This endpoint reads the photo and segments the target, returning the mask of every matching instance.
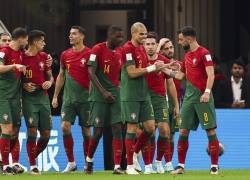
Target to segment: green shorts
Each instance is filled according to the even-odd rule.
[[[9,100],[4,100],[0,101],[0,124],[11,124],[15,127],[20,127],[21,125],[21,104],[20,99],[13,99]]]
[[[170,123],[169,122],[169,114],[167,104],[166,98],[160,95],[158,95],[154,93],[151,92],[150,94],[152,106],[153,108],[155,120],[157,123],[162,122]]]
[[[208,103],[191,103],[187,101],[184,100],[181,110],[181,122],[180,129],[196,130],[198,127],[200,122],[202,129],[212,129],[217,127],[216,122],[216,117],[214,103],[213,97],[212,99],[211,97]]]
[[[27,128],[35,128],[39,130],[39,131],[50,130],[52,129],[52,118],[51,113],[50,104],[46,103],[42,104],[35,104],[27,100],[23,99],[23,113],[25,120]]]
[[[62,122],[63,121],[67,121],[71,123],[73,125],[75,121],[77,115],[79,118],[79,125],[82,127],[87,127],[91,125],[89,121],[89,118],[90,106],[89,102],[84,103],[80,102],[73,102],[75,103],[69,102],[64,102],[62,106],[61,113]]]
[[[125,122],[133,124],[136,124],[140,122],[144,122],[148,120],[154,120],[154,113],[153,108],[151,104],[151,101],[123,101],[122,103],[121,101],[122,118],[124,121]]]
[[[123,123],[122,119],[121,118],[121,104],[119,101],[114,103],[96,102],[91,102],[90,107],[90,120],[91,124],[95,127],[105,127],[114,124],[119,123]]]

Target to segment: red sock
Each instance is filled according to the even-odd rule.
[[[100,140],[96,141],[92,138],[91,137],[89,144],[88,152],[87,155],[89,158],[93,158],[95,152],[99,142],[99,141]]]
[[[178,160],[180,164],[185,164],[186,155],[188,148],[188,144],[189,146],[188,141],[188,137],[186,136],[182,136],[180,135],[178,142]]]
[[[38,157],[38,155],[42,152],[44,152],[42,151],[46,148],[49,141],[49,138],[42,138],[40,137],[37,143],[36,152],[36,157]]]
[[[147,165],[151,164],[151,160],[150,149],[150,142],[146,142],[148,143],[143,143],[141,151],[142,151],[142,155],[144,162],[145,165]]]
[[[88,151],[90,141],[89,137],[84,137],[83,145],[84,157],[86,159]]]
[[[18,163],[20,154],[20,144],[18,138],[14,138],[16,139],[11,139],[10,144],[10,150],[12,157],[13,164],[14,163]]]
[[[150,155],[151,165],[153,163],[154,157],[156,146],[155,140],[155,136],[152,136],[150,139]]]
[[[123,143],[122,139],[117,139],[113,138],[112,143],[113,148],[113,152],[114,164],[116,165],[120,165],[122,157],[123,147]]]
[[[36,137],[28,137],[26,145],[28,155],[29,159],[30,166],[32,166],[36,165]]]
[[[2,161],[3,165],[9,165],[9,161],[10,145],[10,137],[11,137],[10,135],[2,134],[0,140],[0,149],[2,157]]]
[[[64,135],[63,138],[64,146],[65,150],[68,160],[68,162],[74,162],[74,157],[73,150],[74,142],[71,134],[67,135]]]
[[[216,140],[209,141],[209,144],[208,145],[210,154],[211,162],[212,165],[216,165],[218,164],[219,154],[219,142],[216,138]]]
[[[138,138],[136,142],[134,152],[138,154],[139,152],[142,148],[143,144],[148,143],[149,139],[150,139],[150,135],[148,134],[146,133],[148,132],[143,131]]]
[[[166,152],[167,146],[168,138],[160,136],[159,135],[157,142],[157,155],[156,159],[157,161],[161,161],[163,156]]]
[[[170,142],[170,147],[167,146],[166,152],[164,154],[164,158],[166,163],[169,162],[173,161],[172,160],[173,155],[174,151],[174,142]],[[171,154],[168,153],[169,151],[170,153]]]
[[[134,133],[126,133],[125,143],[126,151],[127,165],[133,165],[133,158],[134,148],[135,138],[136,134]]]

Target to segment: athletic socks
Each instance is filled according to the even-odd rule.
[[[73,150],[74,142],[71,134],[66,134],[68,135],[63,135],[63,141],[65,150],[68,160],[68,162],[73,162],[75,161],[74,158]]]

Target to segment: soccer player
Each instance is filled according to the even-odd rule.
[[[3,32],[5,33],[1,33],[0,36],[0,48],[6,46],[8,46],[11,41],[11,36],[7,33]]]
[[[170,139],[169,116],[166,98],[165,99],[166,93],[166,87],[168,88],[172,99],[174,100],[174,104],[175,112],[178,116],[179,112],[179,105],[175,85],[172,78],[161,72],[154,72],[156,73],[147,74],[146,77],[147,83],[150,90],[151,103],[153,107],[155,119],[159,132],[159,136],[157,142],[156,169],[157,173],[164,173],[164,169],[161,161],[164,154],[167,158],[166,163],[168,167],[172,166],[171,152],[170,143]],[[144,46],[148,56],[148,61],[149,65],[153,64],[157,61],[161,61],[166,64],[170,62],[170,60],[161,55],[156,52],[158,44],[157,43],[157,36],[155,32],[150,32],[147,37],[144,43]]]
[[[21,95],[21,73],[25,73],[26,68],[22,63],[22,53],[21,49],[22,49],[27,45],[28,37],[26,30],[20,27],[13,30],[12,35],[12,40],[9,45],[0,49],[0,124],[2,131],[0,142],[0,149],[2,157],[3,167],[3,173],[7,175],[11,175],[15,173],[21,173],[25,170],[18,164],[20,147],[18,137],[20,127],[21,123],[21,105],[20,101]],[[14,148],[15,152],[12,156],[13,162],[13,167],[9,166],[9,153],[13,151]]]
[[[99,141],[102,136],[104,126],[111,126],[113,138],[112,143],[113,154],[114,164],[114,169],[113,174],[124,174],[120,166],[122,155],[123,148],[122,131],[122,126],[123,122],[121,118],[120,93],[120,80],[121,64],[122,54],[119,48],[123,40],[124,34],[123,30],[119,27],[115,26],[110,26],[107,32],[107,41],[95,45],[92,49],[89,61],[88,60],[89,70],[89,76],[91,80],[91,87],[89,99],[91,103],[90,120],[94,126],[94,133],[89,144],[88,155],[86,159],[87,164],[86,173],[91,174],[93,170],[93,157]]]
[[[168,103],[169,117],[170,133],[171,153],[171,161],[173,156],[174,150],[174,134],[179,131],[179,126],[180,118],[179,114],[177,114],[176,110],[174,107],[174,102],[172,98],[170,97],[169,96],[169,92],[167,96]],[[159,44],[157,48],[157,51],[161,54],[166,57],[170,60],[170,62],[176,61],[178,60],[174,59],[174,46],[171,40],[167,38],[162,38],[159,42]],[[179,80],[175,79],[173,79],[177,92],[178,101],[181,103],[183,98],[182,97],[181,87],[181,83]],[[174,171],[173,166],[170,165],[166,163],[165,165],[165,169],[167,172]],[[167,161],[167,155],[165,154],[164,153],[165,161]]]
[[[47,90],[52,86],[54,80],[53,78],[51,69],[46,65],[46,61],[49,55],[41,51],[44,49],[45,43],[45,33],[39,30],[34,30],[29,32],[28,39],[28,48],[23,55],[23,60],[22,64],[26,66],[26,72],[23,78],[23,89],[24,89],[22,94],[23,112],[28,132],[28,136],[26,146],[29,159],[30,167],[30,173],[34,175],[39,175],[40,173],[36,165],[36,159],[39,154],[46,148],[50,137],[50,131],[52,127],[52,120],[50,108],[50,104]],[[37,134],[37,130],[41,131],[40,132],[40,138],[36,143]]]
[[[58,105],[58,96],[64,84],[63,104],[61,111],[62,124],[61,125],[63,133],[63,139],[65,151],[68,159],[68,163],[63,173],[69,172],[76,171],[77,167],[75,161],[73,151],[73,147],[74,143],[71,132],[71,125],[74,124],[76,116],[80,117],[79,118],[79,125],[81,126],[83,138],[84,139],[83,143],[84,155],[86,157],[89,144],[90,133],[89,114],[89,104],[88,100],[89,94],[89,80],[87,62],[89,58],[90,53],[90,49],[84,45],[85,29],[80,26],[72,26],[70,30],[69,40],[72,47],[64,51],[61,55],[60,71],[58,76],[56,82],[55,90],[52,102],[52,105],[55,109]]]
[[[179,163],[175,170],[171,174],[183,174],[187,150],[188,150],[188,138],[190,130],[196,130],[199,124],[201,124],[201,127],[206,131],[208,138],[209,143],[208,144],[210,155],[211,161],[211,165],[210,174],[218,174],[219,141],[216,135],[216,118],[213,97],[211,91],[213,85],[214,79],[214,72],[213,61],[209,52],[207,49],[199,45],[196,39],[196,32],[194,28],[188,26],[181,29],[178,33],[178,42],[183,48],[186,52],[184,59],[183,69],[181,70],[184,72],[178,71],[177,72],[168,69],[164,69],[164,72],[175,78],[180,79],[186,77],[186,90],[181,112],[181,118],[180,133],[178,143],[178,159]]]
[[[144,156],[145,168],[152,170],[152,165],[150,165],[149,144],[150,137],[154,134],[155,128],[155,124],[153,110],[151,105],[149,93],[146,81],[144,76],[146,73],[150,73],[159,70],[164,67],[164,63],[158,62],[152,65],[147,67],[147,55],[143,46],[143,42],[147,36],[147,30],[144,24],[137,22],[131,26],[131,31],[132,39],[126,43],[123,47],[123,61],[121,77],[121,101],[122,117],[127,123],[127,129],[125,141],[127,162],[127,166],[126,173],[130,175],[135,175],[140,174],[134,169],[133,162],[134,144],[137,126],[138,122],[142,122],[144,131],[141,134],[136,142],[137,146],[141,147],[142,151],[147,151],[145,158]]]

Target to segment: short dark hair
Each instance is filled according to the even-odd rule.
[[[82,27],[77,25],[75,25],[70,28],[72,29],[77,29],[81,34],[85,35],[86,34],[86,30]]]
[[[123,31],[124,30],[120,27],[115,25],[111,25],[111,27],[110,25],[107,31],[107,34],[114,34],[114,33]]]
[[[148,31],[147,38],[153,38],[157,41],[155,42],[158,42],[158,36],[156,32],[150,31],[149,33]]]
[[[176,32],[179,34],[181,33],[184,35],[182,36],[187,36],[196,37],[196,32],[195,28],[194,28],[191,26],[185,26]]]
[[[231,67],[231,69],[234,64],[244,67],[242,68],[245,68],[245,64],[243,60],[242,61],[242,57],[239,57],[239,58],[232,61]]]
[[[45,37],[46,35],[43,31],[39,30],[33,30],[29,32],[28,37],[28,44],[30,45],[36,41],[41,39],[41,37]]]
[[[1,34],[0,32],[0,38],[3,36],[7,36],[11,37],[11,35],[10,34],[6,32],[2,32]]]
[[[21,27],[19,27],[15,28],[12,32],[12,36],[13,40],[17,40],[18,38],[27,37],[28,35],[27,30],[25,28]]]

